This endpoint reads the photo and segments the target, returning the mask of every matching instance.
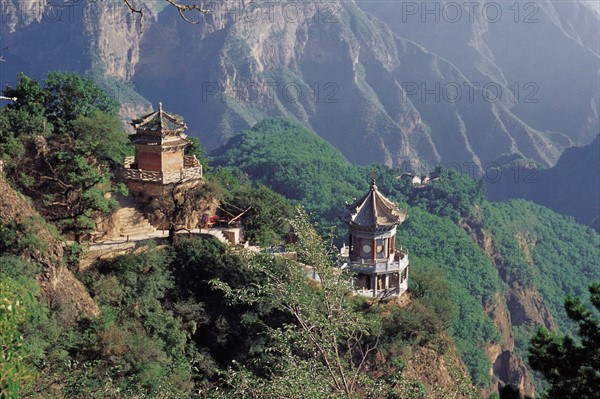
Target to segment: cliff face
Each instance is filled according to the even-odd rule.
[[[189,16],[200,23],[186,24],[175,10],[161,2],[139,2],[144,11],[140,34],[139,16],[130,13],[123,2],[79,2],[60,7],[53,3],[36,3],[1,0],[7,23],[0,27],[0,35],[7,48],[3,53],[3,81],[11,82],[19,69],[40,78],[48,69],[91,70],[98,76],[133,83],[134,89],[153,102],[163,101],[166,107],[184,116],[192,133],[212,149],[242,128],[248,127],[266,116],[285,115],[294,117],[339,148],[350,161],[363,164],[377,162],[400,166],[407,162],[416,167],[455,162],[459,167],[477,172],[506,153],[529,158],[547,166],[554,163],[565,146],[590,140],[589,131],[598,125],[598,92],[591,83],[598,73],[597,14],[577,1],[572,6],[540,1],[534,3],[538,23],[509,25],[508,10],[497,24],[478,14],[471,21],[467,14],[456,23],[428,23],[406,15],[406,3],[340,1],[307,3],[281,2],[266,4],[233,0],[203,4],[212,13]],[[125,105],[124,116],[149,107],[119,88],[109,87]],[[498,101],[490,91],[492,86],[503,92]],[[567,51],[569,62],[557,61]],[[385,24],[365,13],[363,9],[379,17]],[[538,102],[522,102],[528,95]],[[520,20],[530,14],[521,9]]]
[[[44,273],[39,276],[42,297],[45,297],[51,307],[58,310],[65,322],[70,322],[79,317],[99,316],[100,312],[98,306],[93,300],[84,286],[67,268],[63,261],[64,249],[64,243],[57,234],[34,209],[27,199],[12,188],[0,172],[0,220],[0,225],[15,224],[19,237],[28,236],[30,240],[37,243],[31,251],[21,254],[23,258],[43,265]]]
[[[541,325],[551,330],[556,330],[556,326],[552,315],[542,299],[540,294],[534,286],[523,287],[521,283],[510,275],[504,260],[495,246],[493,235],[478,223],[470,221],[463,226],[471,235],[492,261],[505,285],[505,293],[497,293],[493,304],[485,310],[500,332],[501,338],[500,342],[490,345],[487,349],[487,354],[492,366],[490,373],[501,385],[511,384],[519,388],[521,393],[531,397],[535,397],[535,389],[531,377],[528,373],[527,365],[517,352],[513,327]],[[531,253],[536,244],[526,238],[526,234],[518,233],[515,238],[528,263],[533,266],[533,258]],[[495,386],[491,386],[484,396],[495,391]]]
[[[487,0],[461,5],[448,1],[440,1],[430,5],[402,2],[358,1],[359,6],[387,23],[395,34],[412,40],[452,63],[472,82],[497,86],[502,96],[499,100],[526,124],[541,131],[561,132],[574,142],[586,145],[596,136],[598,127],[598,101],[600,94],[598,79],[600,44],[598,13],[584,1],[557,2],[545,0],[525,3],[499,3]]]
[[[476,390],[471,384],[468,376],[468,372],[456,352],[454,346],[450,346],[444,350],[434,350],[430,348],[422,347],[413,347],[410,351],[407,362],[406,376],[419,381],[424,384],[427,392],[427,398],[434,399],[458,398],[463,399],[470,399],[478,397]]]
[[[502,384],[511,384],[519,388],[520,392],[532,398],[535,394],[535,390],[532,382],[528,374],[526,365],[523,360],[515,352],[515,343],[514,336],[511,329],[512,325],[511,312],[506,306],[505,299],[497,295],[494,303],[486,312],[500,331],[501,337],[501,342],[490,345],[486,351],[492,365],[491,374]],[[485,397],[496,390],[496,386],[490,386],[486,393]]]
[[[141,61],[134,75],[146,97],[159,97],[161,93],[175,91],[182,94],[172,105],[188,116],[189,124],[208,132],[221,133],[204,140],[214,146],[240,128],[247,127],[267,115],[286,115],[295,117],[340,149],[349,160],[356,163],[384,162],[389,165],[399,166],[406,162],[417,166],[453,162],[480,165],[496,160],[501,154],[518,152],[543,164],[552,164],[563,146],[519,120],[504,103],[489,101],[481,87],[470,87],[463,101],[448,101],[448,90],[459,82],[470,81],[456,66],[413,42],[395,36],[387,26],[367,15],[352,2],[327,2],[331,9],[307,8],[290,17],[291,8],[282,3],[271,9],[261,9],[251,14],[247,8],[234,9],[237,2],[226,2],[215,10],[198,30],[177,23],[178,16],[165,12],[143,38]],[[185,57],[186,63],[174,68],[172,60]],[[240,13],[231,17],[232,8]]]

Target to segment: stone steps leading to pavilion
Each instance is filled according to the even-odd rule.
[[[122,237],[133,236],[149,235],[153,234],[156,230],[150,225],[151,226],[129,227],[120,229],[120,234]]]
[[[156,230],[150,223],[146,217],[137,209],[136,209],[133,201],[127,198],[119,201],[122,207],[116,212],[120,227],[119,232],[122,237],[131,236],[135,236],[151,234],[155,232]]]

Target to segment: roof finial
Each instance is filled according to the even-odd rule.
[[[162,112],[162,102],[159,102],[159,111]]]
[[[376,169],[372,169],[371,174],[371,183],[370,187],[372,191],[376,190],[377,188],[376,183],[377,173]]]

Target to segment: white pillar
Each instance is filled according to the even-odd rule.
[[[371,277],[373,289],[373,296],[376,297],[377,295],[377,287],[378,279],[377,274],[372,274]]]
[[[401,270],[398,274],[398,291],[401,292],[402,288],[401,282],[402,282],[402,274]]]

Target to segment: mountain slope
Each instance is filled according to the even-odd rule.
[[[50,306],[70,322],[81,317],[90,317],[97,316],[100,311],[97,305],[81,282],[75,278],[71,271],[67,268],[64,260],[65,254],[64,244],[53,225],[48,224],[23,195],[14,190],[6,180],[2,173],[0,173],[0,221],[0,255],[14,254],[43,267],[44,273],[39,276],[42,294]]]
[[[569,148],[563,153],[555,166],[551,168],[541,170],[517,164],[502,170],[499,181],[488,181],[487,188],[490,199],[496,201],[501,201],[511,198],[524,198],[545,206],[563,214],[572,216],[580,223],[588,225],[600,232],[600,135],[595,140],[587,146]]]
[[[598,17],[578,2],[573,6],[561,6],[543,1],[535,2],[544,16],[531,30],[521,25],[508,35],[506,25],[477,22],[450,25],[398,24],[396,11],[404,3],[374,2],[360,5],[383,20],[387,25],[366,14],[352,0],[307,4],[281,2],[270,7],[231,0],[205,5],[213,12],[202,16],[198,25],[186,24],[172,7],[157,7],[164,3],[146,2],[142,31],[123,3],[82,2],[61,8],[47,4],[33,9],[21,2],[5,0],[9,22],[0,28],[6,62],[0,64],[4,81],[9,81],[20,70],[38,78],[46,69],[89,70],[102,79],[126,105],[125,112],[130,118],[148,106],[124,82],[132,82],[139,93],[154,103],[160,101],[186,118],[191,134],[200,138],[210,148],[215,148],[240,129],[247,128],[266,117],[277,115],[293,117],[334,145],[354,164],[377,162],[416,169],[454,162],[466,171],[473,165],[475,172],[506,154],[516,154],[550,167],[565,147],[589,142],[591,129],[597,125],[597,90],[590,79],[597,78],[597,53],[593,36]],[[514,102],[507,93],[519,89],[524,96],[531,94],[530,80],[539,85],[539,104]],[[538,48],[542,64],[523,65],[522,59]],[[498,83],[504,95],[496,102],[485,82]],[[552,54],[569,54],[568,63],[558,64]],[[36,46],[42,39],[58,43],[53,46]],[[456,87],[461,88],[461,100],[453,100]],[[53,19],[51,11],[61,11],[62,20]],[[32,18],[18,18],[23,12]],[[527,46],[518,47],[527,38]],[[475,81],[479,86],[464,84]]]
[[[493,84],[500,88],[500,101],[528,125],[541,131],[561,132],[580,145],[589,143],[598,132],[598,101],[600,94],[600,84],[598,80],[600,45],[600,27],[597,13],[584,1],[559,2],[547,0],[523,3],[500,3],[487,0],[471,4],[442,1],[430,5],[399,1],[395,2],[358,0],[359,6],[388,24],[393,32],[415,42],[452,63],[471,81],[482,85]]]
[[[515,200],[499,204],[490,203],[484,198],[483,185],[457,173],[441,173],[441,179],[422,186],[413,186],[408,179],[399,178],[401,171],[377,167],[377,181],[379,189],[397,202],[407,204],[409,217],[398,229],[398,245],[408,249],[417,268],[421,261],[432,262],[441,268],[452,285],[452,300],[460,307],[460,316],[452,326],[452,333],[461,356],[470,371],[473,380],[481,386],[498,381],[518,385],[523,393],[534,393],[534,381],[524,361],[528,338],[537,324],[562,331],[571,331],[573,327],[561,305],[566,294],[585,295],[588,282],[600,278],[600,272],[595,265],[600,263],[600,236],[592,230],[550,210],[527,201]],[[304,204],[323,220],[333,223],[334,211],[366,189],[370,170],[345,163],[338,152],[299,124],[279,119],[265,121],[231,139],[228,145],[217,151],[215,160],[218,165],[238,169],[250,178]],[[346,234],[340,228],[338,234]]]

